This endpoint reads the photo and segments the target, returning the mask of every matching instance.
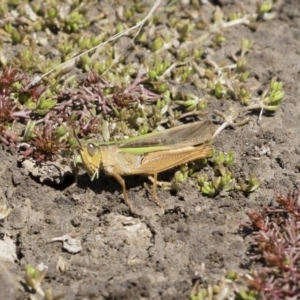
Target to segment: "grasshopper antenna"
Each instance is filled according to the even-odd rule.
[[[78,175],[79,171],[78,164],[80,164],[83,162],[77,160],[78,156],[80,159],[80,156],[76,155],[74,158],[73,162],[71,163],[71,167],[73,171],[74,177],[74,182],[69,188],[77,184],[78,182]],[[78,144],[80,150],[82,150],[82,145],[75,130],[75,128],[73,128],[73,134]]]
[[[75,128],[73,128],[73,133],[76,140],[80,148],[81,149],[82,149],[82,145],[75,130]]]

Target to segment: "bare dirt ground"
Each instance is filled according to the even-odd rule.
[[[300,144],[299,127],[300,109],[299,105],[300,17],[300,1],[285,1],[278,11],[277,17],[267,22],[260,22],[256,32],[240,25],[229,29],[226,35],[226,41],[221,53],[215,52],[217,62],[236,49],[241,37],[254,40],[254,48],[247,56],[251,71],[262,85],[267,84],[273,76],[283,83],[285,94],[284,102],[274,116],[264,115],[261,123],[257,124],[257,115],[253,115],[249,125],[232,129],[228,128],[217,137],[213,147],[224,152],[234,151],[236,162],[232,169],[236,174],[243,175],[252,172],[258,176],[262,183],[259,189],[247,196],[240,193],[232,193],[230,199],[220,197],[210,198],[202,196],[188,181],[178,193],[159,190],[159,197],[163,200],[165,207],[164,211],[155,205],[143,184],[146,179],[138,176],[126,178],[129,196],[138,215],[132,217],[122,199],[119,185],[111,178],[101,175],[99,180],[91,182],[85,172],[80,175],[78,186],[65,191],[61,185],[42,183],[26,173],[14,152],[3,147],[0,151],[1,170],[0,199],[14,207],[12,213],[0,225],[0,240],[8,239],[15,243],[8,255],[7,263],[1,265],[0,276],[0,299],[25,299],[27,295],[20,283],[24,276],[27,264],[36,265],[42,263],[48,267],[45,283],[51,286],[55,294],[64,293],[67,300],[78,299],[188,299],[194,280],[200,276],[209,282],[217,281],[228,269],[247,273],[247,242],[239,231],[239,223],[248,220],[245,213],[248,208],[259,207],[272,200],[276,190],[284,192],[299,187],[299,154]],[[82,251],[72,254],[65,250],[62,242],[49,243],[50,239],[72,233],[81,242]],[[60,258],[66,263],[66,272],[61,272],[56,269]],[[229,1],[221,1],[225,8],[234,5]],[[221,106],[216,99],[215,107]],[[211,110],[210,118],[215,119]],[[206,270],[203,275],[203,263]]]

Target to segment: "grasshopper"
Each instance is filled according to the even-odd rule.
[[[162,131],[147,134],[115,142],[95,143],[90,142],[85,145],[82,145],[74,131],[74,133],[79,146],[79,154],[74,158],[75,174],[75,182],[77,182],[78,165],[82,165],[90,176],[92,180],[99,177],[99,170],[103,170],[106,174],[115,178],[122,187],[124,201],[133,213],[133,209],[128,197],[125,182],[122,176],[144,174],[153,176],[153,182],[152,195],[155,203],[162,208],[162,204],[157,197],[157,177],[159,173],[174,167],[197,159],[204,158],[210,155],[213,146],[209,143],[215,131],[212,121],[198,121],[198,122],[186,124]]]

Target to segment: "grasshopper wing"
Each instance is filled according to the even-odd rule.
[[[179,126],[159,132],[150,133],[139,137],[123,141],[120,146],[120,152],[126,152],[140,155],[151,152],[180,148],[190,146],[194,146],[202,144],[210,140],[215,132],[214,124],[210,121],[198,122],[183,125]]]

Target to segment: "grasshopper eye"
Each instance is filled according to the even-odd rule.
[[[88,153],[90,156],[94,156],[96,155],[98,151],[98,147],[97,147],[93,144],[89,143],[87,147]]]

